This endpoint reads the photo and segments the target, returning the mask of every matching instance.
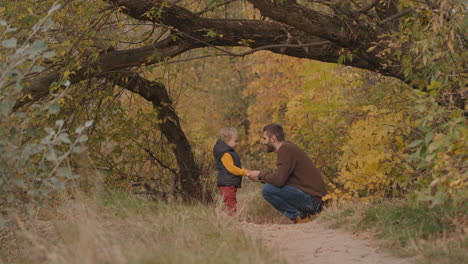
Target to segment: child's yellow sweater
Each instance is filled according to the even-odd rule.
[[[234,162],[232,157],[229,153],[225,153],[221,158],[221,161],[225,168],[232,174],[238,176],[246,176],[248,171],[245,169],[240,168],[234,165]]]

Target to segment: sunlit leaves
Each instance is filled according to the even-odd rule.
[[[344,193],[343,198],[377,198],[392,194],[392,189],[407,182],[412,172],[402,165],[405,161],[405,144],[395,148],[395,138],[398,134],[400,140],[408,137],[411,131],[408,127],[409,123],[405,121],[402,113],[396,113],[386,110],[378,110],[374,107],[367,107],[367,117],[352,124],[348,131],[349,135],[348,143],[342,147],[343,155],[340,161],[341,170],[337,179],[339,183],[344,184]],[[398,178],[403,175],[402,179]]]

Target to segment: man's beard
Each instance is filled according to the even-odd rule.
[[[266,143],[267,152],[274,152],[275,150],[274,146],[270,143],[268,143],[267,145]]]

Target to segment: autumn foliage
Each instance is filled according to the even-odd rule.
[[[223,54],[211,44],[202,50],[190,48],[190,52],[161,58],[160,49],[155,49],[136,67],[119,68],[116,74],[109,65],[103,73],[96,63],[115,51],[138,50],[174,33],[172,28],[156,28],[153,19],[163,16],[162,9],[138,18],[129,16],[124,6],[113,6],[106,2],[71,1],[64,5],[54,5],[55,1],[43,1],[39,4],[28,1],[2,2],[0,62],[3,68],[0,112],[2,139],[2,164],[28,164],[23,171],[10,170],[8,180],[12,189],[1,189],[9,198],[3,204],[12,204],[16,201],[34,200],[49,187],[67,193],[69,187],[96,171],[105,178],[106,184],[163,199],[178,199],[190,192],[182,182],[193,175],[207,201],[213,193],[215,176],[211,148],[217,137],[217,131],[226,125],[239,128],[242,142],[238,149],[247,169],[269,170],[274,168],[274,156],[265,154],[260,143],[262,126],[272,122],[280,123],[285,127],[288,139],[302,146],[321,170],[329,187],[328,199],[340,201],[355,199],[371,200],[384,197],[402,197],[408,195],[435,203],[456,198],[467,186],[467,138],[466,109],[462,109],[466,95],[466,59],[465,4],[437,1],[438,9],[404,1],[400,7],[417,8],[421,11],[401,18],[397,28],[381,36],[366,50],[337,49],[338,60],[333,64],[285,56],[277,53],[294,51],[292,47],[256,52],[247,56],[238,55],[253,47],[249,38],[224,47]],[[57,70],[54,79],[41,96],[50,95],[20,110],[17,115],[11,113],[16,103],[32,96],[22,93],[36,78]],[[347,66],[359,61],[354,53],[370,54],[381,61],[379,71],[398,66],[405,77],[392,78]],[[146,98],[143,93],[125,86],[128,72],[159,86],[171,99],[163,102]],[[206,16],[233,18],[242,17],[257,19],[261,16],[258,10],[247,4],[238,2],[228,8],[209,11]],[[177,124],[182,139],[170,141],[160,128],[167,122]],[[180,154],[192,153],[192,166],[182,174]],[[207,28],[203,36],[210,40],[227,38]],[[38,167],[46,171],[43,182],[39,183],[34,173]],[[189,142],[190,151],[176,151],[182,141]],[[43,138],[57,140],[52,144],[36,148],[38,143],[50,142]],[[171,35],[174,42],[183,40],[182,33]],[[14,159],[23,148],[26,159]],[[202,8],[190,2],[185,7],[195,10]],[[295,47],[301,52],[310,53],[309,47]],[[59,178],[48,177],[59,171]],[[42,161],[41,166],[27,160]],[[319,12],[331,12],[322,6]],[[85,176],[77,179],[76,171]],[[163,114],[170,110],[173,115]]]

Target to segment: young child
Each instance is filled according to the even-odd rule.
[[[237,141],[239,137],[236,129],[232,127],[227,127],[220,130],[220,138],[219,138],[213,148],[213,153],[217,163],[218,175],[217,180],[217,184],[223,197],[224,202],[227,208],[228,215],[233,215],[236,211],[236,206],[237,202],[236,197],[237,188],[241,188],[242,177],[247,175],[248,171],[242,168],[240,159],[234,148],[237,144]]]

